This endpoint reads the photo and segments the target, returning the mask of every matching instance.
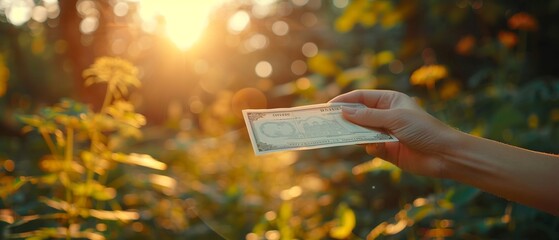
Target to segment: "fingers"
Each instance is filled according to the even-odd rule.
[[[367,154],[377,157],[381,158],[385,158],[386,156],[386,149],[384,145],[384,143],[372,143],[374,144],[369,144],[365,145],[365,147]]]
[[[342,107],[342,111],[343,117],[349,121],[362,126],[376,128],[386,128],[390,122],[391,117],[390,110],[378,109],[366,108],[362,108]]]
[[[367,154],[380,158],[393,164],[399,167],[398,154],[397,154],[399,146],[397,145],[400,143],[395,143],[391,142],[393,143],[379,143],[367,144],[365,147]]]
[[[387,109],[398,108],[421,109],[414,100],[405,94],[399,92],[388,90],[356,90],[351,92],[337,96],[328,102],[341,102],[360,103],[364,104],[370,108]]]
[[[351,92],[337,96],[328,102],[343,102],[358,103],[362,103],[372,108],[378,108],[385,109],[390,108],[395,99],[399,98],[401,94],[397,92],[393,91],[385,90],[356,90]]]

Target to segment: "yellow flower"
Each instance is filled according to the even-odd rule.
[[[335,22],[335,29],[339,32],[344,33],[348,32],[354,27],[355,21],[355,20],[347,16],[342,16],[338,18],[337,18]]]
[[[445,66],[439,65],[430,65],[428,66],[424,66],[420,68],[413,72],[410,78],[410,83],[413,85],[424,85],[428,87],[433,87],[436,82],[448,76],[448,72]]]
[[[375,64],[378,66],[380,66],[391,63],[394,59],[395,58],[393,53],[391,51],[385,50],[386,51],[382,51],[375,55]]]
[[[323,53],[320,53],[315,56],[309,59],[308,60],[308,65],[310,70],[324,76],[332,76],[337,75],[340,71],[340,69],[332,59],[328,55]]]
[[[141,85],[138,76],[138,69],[128,61],[120,58],[108,57],[102,57],[97,59],[91,67],[83,71],[83,76],[86,80],[85,84],[88,86],[97,83],[107,82],[110,91],[117,90],[117,93],[127,94],[129,86],[139,87]]]
[[[452,98],[456,96],[460,91],[460,83],[457,81],[449,81],[451,82],[446,82],[442,87],[440,94],[440,95],[443,100],[447,100]]]
[[[401,22],[402,18],[401,14],[399,12],[393,11],[395,12],[388,12],[384,14],[381,24],[384,28],[391,28]]]
[[[365,7],[367,3],[365,0],[355,0],[345,9],[343,14],[338,18],[337,19],[335,23],[335,29],[339,32],[340,32],[344,33],[349,31],[353,28],[355,24],[362,14],[363,10]]]
[[[370,27],[374,26],[377,22],[377,15],[373,12],[366,12],[359,17],[359,21],[362,25],[366,27]]]

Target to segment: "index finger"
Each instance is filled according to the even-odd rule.
[[[392,104],[394,99],[396,98],[397,92],[386,90],[354,90],[354,91],[337,96],[330,100],[329,102],[338,102],[361,103],[371,108],[375,108],[386,109],[390,108]]]

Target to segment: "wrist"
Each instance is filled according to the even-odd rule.
[[[450,179],[461,181],[464,174],[468,174],[464,171],[469,171],[473,170],[468,162],[466,162],[470,157],[466,156],[470,154],[475,154],[472,149],[472,143],[475,137],[466,133],[460,131],[456,129],[452,129],[451,131],[446,131],[446,135],[444,138],[439,155],[442,159],[443,169],[441,173],[441,178]]]

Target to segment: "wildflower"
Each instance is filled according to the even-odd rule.
[[[335,22],[335,29],[339,32],[344,33],[348,32],[354,27],[355,21],[351,17],[345,16],[340,16]]]
[[[515,29],[529,31],[536,31],[538,28],[538,23],[536,19],[533,16],[523,12],[521,12],[515,14],[509,18],[508,23],[508,24],[511,29]]]
[[[402,22],[402,17],[400,13],[398,12],[389,12],[384,14],[381,24],[384,28],[391,28],[395,26],[399,23]]]
[[[86,80],[85,84],[88,86],[97,83],[106,82],[109,86],[109,91],[117,90],[115,93],[119,96],[119,94],[127,94],[129,86],[140,87],[140,82],[138,78],[138,69],[128,61],[120,58],[106,57],[101,57],[96,60],[92,66],[83,72],[83,76]]]
[[[336,64],[333,59],[327,55],[323,53],[320,53],[315,56],[309,59],[308,62],[309,69],[314,72],[315,72],[324,76],[333,76],[339,73],[340,69]]]
[[[459,54],[463,55],[467,55],[470,54],[471,51],[475,45],[476,40],[472,35],[468,35],[466,36],[461,38],[458,42],[455,47],[455,51]]]
[[[440,92],[441,99],[446,100],[450,99],[456,96],[460,91],[460,85],[458,81],[449,81],[444,84],[441,89]]]
[[[390,51],[384,50],[386,51],[379,52],[375,57],[375,64],[379,66],[384,65],[391,63],[394,59],[395,58],[393,53]]]
[[[498,38],[501,44],[503,44],[505,47],[510,48],[514,47],[517,43],[518,39],[516,34],[512,32],[506,31],[500,31],[498,34]]]
[[[436,82],[448,76],[448,72],[445,66],[439,65],[430,65],[428,66],[424,66],[420,68],[413,72],[410,78],[410,83],[413,85],[424,85],[430,88],[433,87]]]
[[[343,14],[336,20],[335,25],[335,29],[339,32],[346,33],[344,32],[349,32],[354,26],[362,14],[364,8],[367,4],[367,2],[363,0],[356,0],[351,3],[345,10]]]

